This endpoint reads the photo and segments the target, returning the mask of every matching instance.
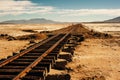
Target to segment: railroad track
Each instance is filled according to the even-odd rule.
[[[71,36],[68,32],[68,34],[58,34],[51,37],[45,40],[30,47],[23,51],[18,54],[16,54],[9,58],[5,60],[0,62],[0,80],[45,80],[45,76],[46,77],[48,72],[49,72],[51,67],[55,64],[55,60],[58,58],[59,52],[62,47],[65,43],[70,37]]]
[[[73,38],[70,37],[72,37],[71,32],[71,31],[75,31],[73,30],[77,28],[73,28],[72,30],[65,34],[57,34],[46,39],[32,46],[31,46],[17,54],[13,54],[13,56],[8,58],[5,60],[0,62],[0,80],[45,80],[45,79],[51,68],[52,67],[53,67],[55,63],[55,59],[56,61],[59,55],[60,50],[64,47],[64,49],[62,50],[66,51],[71,52],[71,49],[72,51],[75,43],[76,45],[76,40],[79,41],[83,40],[80,34],[79,36],[78,34],[73,36]],[[66,44],[68,45],[65,45]],[[73,54],[73,51],[72,52]]]

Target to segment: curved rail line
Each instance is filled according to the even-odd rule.
[[[34,45],[18,54],[15,55],[1,62],[0,63],[0,80],[45,80],[45,78],[47,74],[50,70],[50,67],[54,64],[56,59],[57,59],[58,55],[60,49],[70,37],[70,33],[66,33],[68,34],[58,34],[51,37],[41,42]]]

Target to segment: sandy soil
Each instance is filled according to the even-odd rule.
[[[120,31],[120,23],[83,23],[88,29],[92,29],[96,31],[102,32],[107,31]]]
[[[91,79],[94,80],[104,80],[104,77],[107,80],[120,80],[120,76],[119,78],[120,72],[120,39],[86,39],[83,43],[76,48],[75,54],[73,58],[73,62],[70,63],[66,66],[72,69],[70,72],[69,70],[69,72],[71,76],[72,80],[79,80],[83,79],[84,80],[84,79],[89,80],[85,78],[95,78],[95,77],[98,79]]]
[[[0,34],[7,34],[14,37],[19,36],[31,34],[34,34],[31,32],[25,32],[21,30],[28,30],[41,31],[48,30],[59,29],[67,26],[70,24],[1,24],[0,27]],[[20,50],[30,42],[28,40],[24,41],[17,40],[16,42],[16,40],[12,41],[8,41],[4,39],[1,39],[0,42],[0,59],[5,58],[8,56],[12,55],[13,52],[16,52]]]
[[[47,31],[45,30],[50,31],[48,30],[52,31],[51,30],[59,29],[65,27],[66,27],[71,24],[1,24],[0,27],[0,34],[4,34],[2,33],[7,34],[8,34],[12,36],[19,36],[27,34],[33,34],[29,32],[24,32],[21,30],[32,30],[40,32],[41,31]]]
[[[87,77],[92,78],[96,77],[99,78],[95,80],[104,80],[104,76],[106,79],[107,80],[120,80],[120,76],[119,78],[120,72],[120,40],[119,38],[117,39],[87,39],[83,42],[76,48],[74,58],[73,56],[73,61],[68,64],[67,67],[68,67],[71,69],[67,72],[70,73],[71,77],[72,80],[79,80],[83,78],[85,78],[86,80]],[[62,28],[69,25],[43,25],[37,24],[33,25],[29,24],[23,25],[15,25],[9,24],[11,25],[0,25],[0,34],[8,34],[12,36],[16,36],[28,34],[33,34],[28,32],[24,32],[21,30],[29,30],[27,29],[39,31],[46,30],[53,30]],[[23,48],[24,47],[28,44],[28,41],[20,41],[16,40],[14,41],[0,40],[0,58],[4,58],[8,56],[8,55],[12,55],[12,52],[16,52]],[[105,31],[111,29],[112,29],[109,24],[107,28],[102,27],[100,28],[100,25],[93,24],[89,24],[86,26],[90,26],[88,28],[97,30],[101,30]],[[114,23],[113,27],[116,26],[115,29],[120,30],[118,29],[120,25],[120,24],[116,25]],[[58,72],[54,70],[53,72],[57,72],[56,73]],[[103,26],[102,23],[101,26]],[[62,73],[64,72],[59,72]],[[105,24],[104,26],[106,26]],[[98,25],[99,27],[97,27]]]
[[[120,31],[108,31],[104,32],[107,33],[120,38]]]
[[[17,52],[22,49],[26,46],[28,45],[28,41],[20,41],[16,40],[14,41],[0,40],[0,59],[5,58],[8,56],[11,56],[13,52]]]

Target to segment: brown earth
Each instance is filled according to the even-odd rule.
[[[68,32],[73,28],[71,27],[76,27],[72,33],[76,34],[81,34],[85,37],[85,41],[82,42],[81,45],[78,45],[75,51],[75,55],[73,57],[73,61],[69,63],[66,67],[68,68],[65,72],[69,73],[71,76],[71,80],[120,80],[119,74],[120,76],[120,68],[119,70],[120,63],[119,65],[120,59],[120,38],[114,38],[110,35],[103,33],[98,32],[91,30],[86,29],[88,28],[84,28],[85,26],[81,24],[78,24],[73,26],[73,25],[66,28],[65,28],[58,30],[53,31],[53,33],[57,34],[58,33],[64,33]],[[25,47],[28,46],[29,42],[29,39],[38,39],[38,37],[41,35],[36,35],[38,36],[33,38],[33,35],[32,36],[28,35],[25,35],[29,32],[22,32],[22,35],[18,36],[20,37],[17,36],[17,38],[21,39],[22,38],[28,39],[26,40],[14,40],[10,41],[3,39],[0,40],[0,58],[5,58],[9,55],[12,55],[12,52],[16,52]],[[18,28],[13,30],[11,26],[10,29],[6,30],[2,29],[1,34],[5,34],[9,32],[6,32],[9,31],[11,38],[12,37],[16,37],[16,36],[11,36],[11,33],[17,35],[17,33],[19,29]],[[53,73],[57,74],[59,72],[55,70],[52,70],[52,74]],[[39,40],[41,40],[43,36],[44,38],[47,36],[43,35],[39,38]],[[64,71],[60,72],[63,74],[64,74]],[[27,33],[24,35],[23,34],[25,33]],[[31,29],[33,28],[31,27],[30,27]],[[28,30],[27,27],[26,29]],[[21,34],[21,30],[20,32]],[[31,33],[33,34],[33,32]]]
[[[29,41],[22,41],[16,40],[12,41],[4,40],[0,40],[0,59],[5,58],[7,58],[7,56],[12,56],[12,55],[13,52],[17,52],[22,49],[26,46],[28,45]]]
[[[52,33],[65,33],[69,32],[72,28],[72,27],[76,27],[76,29],[73,29],[75,30],[71,32],[74,34],[81,34],[85,37],[85,41],[84,41],[79,45],[77,47],[75,51],[75,55],[73,57],[73,61],[69,63],[66,65],[67,69],[67,74],[68,72],[71,76],[71,80],[120,80],[119,74],[120,76],[120,68],[119,70],[120,63],[119,65],[120,59],[120,38],[112,36],[106,33],[97,32],[92,30],[88,30],[87,28],[84,28],[85,26],[81,24],[76,24],[78,25],[73,25],[66,28],[60,29],[61,30],[56,30]]]
[[[68,63],[67,67],[71,69],[70,71],[67,72],[71,75],[71,80],[120,80],[120,76],[119,78],[120,72],[120,67],[119,69],[120,63],[119,65],[120,59],[120,38],[118,39],[87,39],[78,46],[77,47],[75,51],[75,56],[74,54],[73,61],[70,63]]]
[[[0,59],[4,58],[8,58],[6,57],[12,55],[13,52],[18,52],[22,49],[25,48],[25,47],[30,45],[30,43],[37,42],[38,42],[46,38],[47,37],[46,34],[39,33],[39,31],[49,30],[54,29],[54,27],[60,28],[59,27],[59,26],[62,27],[68,26],[70,24],[1,24],[0,27]]]

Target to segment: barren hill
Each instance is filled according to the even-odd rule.
[[[0,24],[51,24],[60,23],[60,22],[49,20],[42,18],[34,18],[36,19],[23,20],[11,20],[0,22]]]
[[[115,22],[119,23],[120,21],[120,17],[118,17],[104,21],[105,22]]]

